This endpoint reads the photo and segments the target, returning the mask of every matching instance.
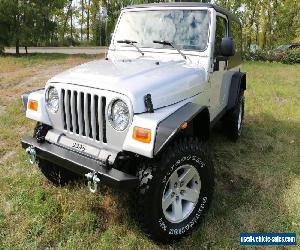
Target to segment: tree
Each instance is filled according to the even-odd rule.
[[[85,3],[84,0],[82,0],[80,1],[81,7],[80,5],[81,11],[80,27],[81,28],[80,31],[80,38],[82,42],[83,38],[83,31],[84,15],[84,7]]]
[[[36,0],[1,0],[0,17],[0,21],[1,23],[5,22],[6,27],[8,31],[8,35],[5,37],[9,37],[10,43],[14,43],[16,47],[16,53],[19,54],[19,49],[20,45],[25,45],[23,46],[41,44],[45,42],[49,42],[50,38],[56,27],[56,24],[53,20],[53,16],[56,10],[64,7],[66,0],[42,0],[44,1]]]
[[[128,5],[138,4],[142,3],[159,2],[156,0],[78,0],[79,5],[72,4],[72,0],[0,0],[0,49],[7,45],[14,44],[18,53],[18,46],[56,44],[68,45],[78,38],[83,42],[87,41],[95,45],[107,45],[109,35],[113,30],[121,9]],[[289,43],[293,41],[300,41],[300,0],[216,0],[212,1],[206,0],[202,0],[202,2],[213,2],[220,6],[230,10],[241,20],[243,27],[243,45],[244,49],[249,48],[251,44],[255,43],[262,48],[271,48],[280,44]],[[108,12],[108,17],[104,21],[101,17],[100,12],[100,7],[106,7]],[[76,22],[72,20],[79,20],[80,28],[76,26]]]
[[[87,41],[91,40],[90,39],[90,12],[91,4],[91,0],[88,0],[87,9]]]
[[[8,45],[9,43],[9,38],[10,28],[9,30],[10,25],[10,21],[11,21],[5,10],[11,10],[12,7],[10,2],[8,1],[0,1],[0,54],[4,52],[4,46]]]

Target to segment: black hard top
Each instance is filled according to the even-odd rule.
[[[225,9],[217,6],[213,4],[209,3],[193,2],[171,2],[167,3],[156,3],[144,4],[128,6],[123,9],[143,8],[160,7],[199,7],[212,8],[216,10],[216,11],[225,15],[229,17],[227,18],[232,18],[236,20],[238,19],[232,14],[232,13]]]

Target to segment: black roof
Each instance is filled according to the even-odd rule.
[[[225,9],[210,3],[192,2],[170,2],[166,3],[154,3],[146,4],[134,5],[125,7],[125,9],[140,8],[159,7],[201,7],[212,8],[216,10],[216,11],[236,20],[238,20],[231,12]]]

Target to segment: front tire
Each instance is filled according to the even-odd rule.
[[[169,147],[159,160],[153,162],[143,163],[139,171],[140,187],[139,187],[137,208],[138,210],[138,217],[145,232],[153,239],[159,242],[168,243],[177,240],[190,233],[198,226],[201,217],[207,210],[211,201],[214,187],[214,169],[210,154],[206,145],[195,138],[184,138]]]

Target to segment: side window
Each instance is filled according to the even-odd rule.
[[[227,20],[219,16],[217,16],[216,21],[216,25],[215,42],[214,57],[221,55],[221,42],[223,37],[227,37],[228,33],[227,30]]]

